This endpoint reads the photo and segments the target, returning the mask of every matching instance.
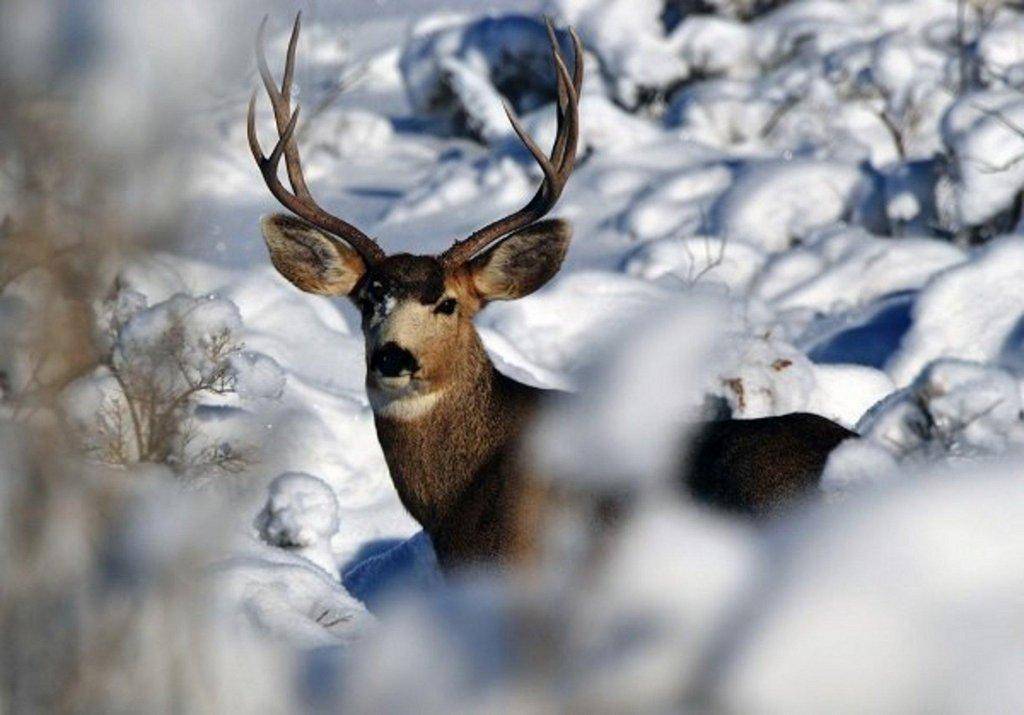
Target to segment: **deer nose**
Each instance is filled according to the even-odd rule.
[[[373,351],[370,362],[370,369],[383,377],[396,377],[413,374],[418,371],[419,365],[414,355],[394,342],[388,342]]]

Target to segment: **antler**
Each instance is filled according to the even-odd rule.
[[[505,111],[517,135],[541,167],[545,177],[535,196],[521,209],[480,229],[462,241],[458,241],[441,255],[441,260],[452,267],[464,262],[487,246],[515,231],[530,225],[545,216],[556,204],[575,165],[579,128],[579,101],[584,71],[584,59],[582,42],[573,28],[569,28],[574,50],[574,70],[571,78],[561,53],[551,20],[547,18],[546,23],[556,69],[558,92],[556,137],[550,156],[546,155],[525,130],[508,102],[504,102]]]
[[[264,155],[256,134],[255,119],[255,107],[258,91],[254,91],[248,107],[247,125],[248,141],[255,160],[271,193],[289,210],[301,218],[348,243],[367,264],[376,263],[386,255],[376,242],[354,226],[323,210],[312,197],[304,178],[296,141],[293,136],[299,113],[299,107],[292,112],[290,106],[290,96],[294,70],[294,63],[301,18],[301,11],[296,18],[289,43],[281,89],[278,89],[268,67],[264,51],[264,39],[267,17],[262,20],[257,36],[256,51],[259,71],[272,105],[279,138],[269,157]],[[277,172],[282,154],[285,158],[286,168],[292,192],[288,191],[279,180]]]

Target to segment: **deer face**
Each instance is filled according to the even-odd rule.
[[[557,83],[557,133],[549,155],[545,153],[525,131],[508,104],[506,110],[513,128],[540,166],[545,177],[533,198],[523,208],[482,228],[438,256],[387,255],[375,241],[354,226],[317,205],[305,180],[294,135],[299,109],[291,110],[291,91],[300,23],[297,15],[289,45],[281,86],[276,85],[263,54],[265,19],[257,37],[257,65],[273,109],[279,138],[269,156],[264,155],[256,133],[256,92],[249,103],[247,133],[252,155],[271,193],[298,218],[278,214],[262,219],[263,233],[277,271],[302,290],[323,295],[348,295],[360,309],[366,345],[367,383],[375,411],[408,420],[430,405],[474,358],[479,363],[482,352],[471,318],[490,300],[509,300],[527,295],[546,283],[559,269],[570,240],[569,225],[559,220],[541,220],[556,204],[574,167],[579,133],[579,98],[584,76],[584,52],[578,36],[570,29],[574,54],[573,73],[568,70],[552,25],[547,23]],[[281,183],[277,172],[283,156],[291,191]]]
[[[395,254],[368,265],[354,250],[301,220],[281,214],[264,217],[262,227],[273,264],[283,276],[304,291],[322,295],[347,295],[360,310],[366,350],[367,384],[375,409],[396,412],[402,403],[407,409],[415,398],[437,398],[464,370],[467,357],[475,355],[478,337],[471,319],[490,301],[516,299],[532,293],[550,280],[559,270],[572,235],[568,223],[558,220],[541,221],[514,233],[485,252],[453,266],[434,256]],[[430,400],[418,399],[420,405]]]

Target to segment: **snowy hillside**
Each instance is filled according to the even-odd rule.
[[[433,253],[525,203],[542,177],[500,109],[506,97],[544,147],[555,137],[554,80],[541,13],[578,29],[589,55],[581,112],[580,161],[554,214],[572,221],[575,235],[563,270],[545,289],[518,301],[489,305],[476,323],[497,368],[528,384],[566,391],[540,419],[533,456],[545,473],[583,494],[627,493],[637,504],[619,531],[595,547],[584,510],[570,518],[539,583],[519,584],[488,573],[466,583],[441,583],[429,543],[399,501],[378,444],[365,388],[364,344],[357,311],[348,301],[302,294],[274,270],[260,234],[260,216],[282,210],[267,191],[246,145],[245,106],[257,80],[251,47],[260,13],[230,13],[229,72],[205,82],[203,100],[171,137],[199,149],[182,189],[187,212],[175,218],[176,243],[133,253],[98,315],[108,362],[76,380],[60,397],[97,462],[163,461],[194,496],[226,498],[226,549],[203,562],[230,623],[255,634],[255,648],[298,654],[295,694],[266,686],[269,706],[344,706],[367,712],[507,710],[803,712],[1018,711],[1024,704],[1020,675],[1024,630],[1024,237],[1024,9],[1014,3],[941,0],[598,0],[268,3],[268,57],[279,73],[295,8],[303,11],[295,93],[304,117],[297,130],[307,178],[318,202],[375,237],[388,252]],[[862,434],[831,455],[817,504],[756,528],[700,509],[669,488],[684,429],[710,395],[741,419],[805,411],[828,417]],[[115,414],[135,398],[124,388],[171,369],[155,355],[174,329],[189,346],[174,358],[209,388],[188,397],[188,438],[170,437],[161,457],[147,456]],[[14,282],[0,294],[3,395],[31,381],[17,350],[35,288]],[[264,147],[272,146],[273,118],[261,88],[257,118]]]

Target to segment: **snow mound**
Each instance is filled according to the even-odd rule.
[[[664,289],[629,276],[601,271],[577,271],[558,279],[536,293],[520,300],[491,304],[477,319],[477,324],[486,347],[498,366],[512,376],[532,384],[563,389],[573,386],[581,369],[591,362],[609,337],[644,319],[643,315],[657,308],[670,294]]]
[[[885,485],[900,480],[899,466],[892,454],[872,441],[861,439],[851,439],[843,442],[830,454],[821,478],[820,488],[828,502],[837,501],[867,488]]]
[[[989,91],[971,94],[959,100],[948,112],[942,126],[944,140],[953,156],[958,179],[955,185],[956,215],[961,225],[972,226],[980,225],[1009,209],[1024,186],[1024,102],[1024,98],[1017,91]]]
[[[728,18],[702,15],[690,15],[674,30],[669,40],[692,72],[706,77],[721,76],[744,79],[752,78],[758,73],[759,63],[755,48],[755,31],[752,27]]]
[[[879,370],[859,365],[816,365],[802,352],[789,343],[774,337],[735,334],[727,344],[727,349],[716,361],[714,382],[709,385],[709,391],[725,398],[735,418],[748,419],[780,415],[795,412],[809,412],[821,415],[849,427],[855,425],[868,409],[894,389],[891,380]]]
[[[616,100],[626,107],[635,108],[657,94],[662,94],[688,76],[688,67],[674,46],[666,37],[660,15],[664,9],[663,0],[550,0],[553,11],[575,28],[588,49],[596,53],[600,61],[600,69]]]
[[[316,564],[337,578],[338,570],[331,553],[330,540],[338,532],[340,524],[338,500],[333,490],[320,478],[300,472],[290,472],[278,476],[269,484],[267,500],[263,508],[254,521],[254,525],[263,541],[270,545],[291,550]]]
[[[250,627],[274,640],[305,648],[344,645],[351,645],[363,638],[376,622],[362,604],[351,596],[335,578],[303,557],[286,550],[252,543],[247,553],[217,564],[212,570],[212,576],[218,584],[223,608],[235,616],[242,627]]]
[[[856,167],[836,162],[796,160],[789,162],[767,162],[748,166],[714,206],[711,220],[716,229],[727,238],[750,243],[768,252],[782,251],[808,237],[814,230],[839,221],[848,216],[865,189],[863,175]]]
[[[592,360],[581,375],[582,388],[579,394],[559,396],[532,427],[531,446],[542,472],[571,483],[582,480],[582,484],[632,488],[669,477],[690,424],[695,420],[726,313],[723,304],[693,294],[681,299],[665,304],[630,329],[607,335],[602,349],[592,352]]]
[[[626,258],[623,267],[627,274],[668,287],[684,288],[698,283],[723,285],[731,292],[742,295],[766,260],[764,254],[755,247],[739,242],[730,242],[718,237],[665,238],[644,243]]]
[[[971,256],[970,260],[937,275],[923,289],[912,311],[913,324],[887,367],[887,371],[898,386],[908,385],[926,364],[940,357],[950,357],[977,361],[1012,360],[1013,356],[1005,350],[1011,346],[1024,316],[1024,241],[1020,237],[1010,236],[996,240]]]
[[[642,239],[658,238],[670,235],[692,235],[698,233],[703,227],[712,204],[732,182],[732,172],[722,164],[683,170],[672,176],[665,177],[655,182],[638,196],[621,220],[623,230]]]
[[[511,132],[499,99],[504,96],[520,114],[555,101],[556,83],[551,61],[551,49],[544,23],[536,17],[521,15],[498,15],[415,30],[402,52],[400,66],[410,104],[417,115],[435,117],[448,132],[464,134],[491,141]],[[559,30],[558,35],[563,54],[572,68],[572,47],[566,32]]]
[[[771,302],[777,309],[811,308],[826,313],[866,304],[890,294],[920,288],[935,274],[965,260],[964,252],[948,243],[931,239],[908,239],[897,240],[874,236],[858,227],[839,227],[816,232],[803,244],[773,257],[758,277],[754,289],[754,295]]]

